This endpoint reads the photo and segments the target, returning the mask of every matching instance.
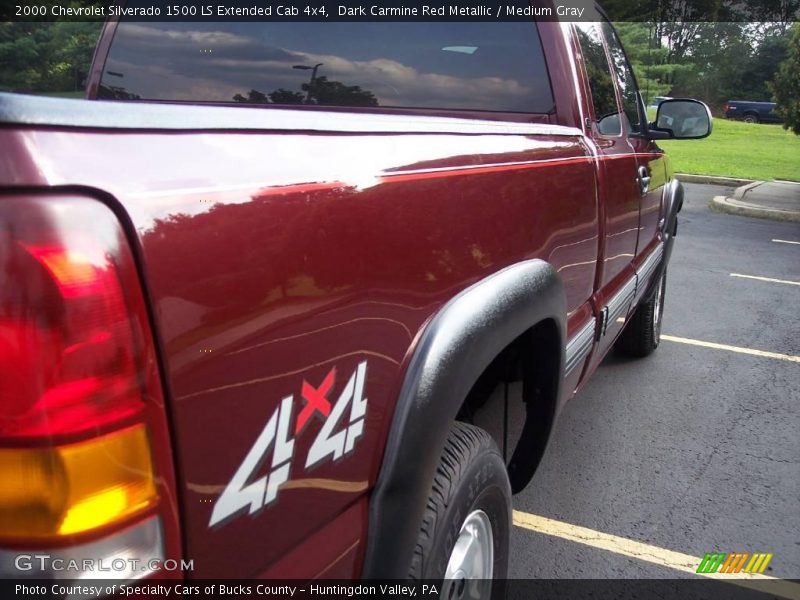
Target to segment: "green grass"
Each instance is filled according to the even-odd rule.
[[[771,180],[776,179],[800,181],[800,137],[778,125],[768,124],[750,124],[718,118],[714,118],[712,135],[702,140],[683,140],[661,141],[657,143],[670,155],[675,172],[743,178],[758,180]]]

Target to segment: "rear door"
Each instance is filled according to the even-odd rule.
[[[658,243],[657,234],[661,226],[662,190],[666,177],[666,169],[663,151],[652,141],[643,135],[646,117],[637,88],[635,78],[618,36],[610,24],[605,21],[601,24],[614,71],[623,111],[624,126],[627,132],[627,141],[635,156],[636,170],[635,178],[638,195],[639,213],[639,229],[636,256],[640,258],[649,253]]]
[[[637,177],[637,157],[628,137],[634,128],[624,108],[616,81],[617,73],[612,67],[604,40],[602,22],[582,22],[574,25],[591,97],[590,112],[586,126],[587,132],[597,147],[599,162],[598,171],[601,205],[600,260],[595,283],[595,307],[601,317],[599,328],[613,335],[620,326],[615,319],[625,314],[635,291],[635,272],[633,263],[637,249],[641,193]],[[594,357],[601,356],[613,337],[601,338],[599,350]]]

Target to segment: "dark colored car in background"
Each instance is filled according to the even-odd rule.
[[[775,112],[776,103],[768,102],[729,100],[724,106],[724,113],[726,118],[731,119],[740,119],[749,123],[781,123],[783,120],[781,116]]]
[[[650,106],[650,107],[654,108],[658,108],[664,101],[672,98],[673,97],[665,96],[655,96],[652,100]]]

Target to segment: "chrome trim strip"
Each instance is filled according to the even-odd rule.
[[[578,137],[583,135],[580,129],[560,125],[438,117],[420,115],[355,112],[341,112],[243,106],[208,106],[185,103],[128,102],[53,98],[0,92],[0,123],[85,128],[168,130],[222,130],[323,131],[359,133],[439,133],[501,135],[510,134]]]
[[[653,273],[660,263],[664,249],[664,243],[660,242],[656,247],[647,257],[636,272],[608,302],[605,308],[607,312],[607,317],[602,324],[600,335],[605,335],[609,326],[613,323],[629,308],[631,303],[641,290],[643,285],[647,285]]]
[[[643,262],[639,269],[637,270],[637,274],[639,285],[637,285],[637,292],[640,291],[641,287],[648,284],[653,273],[660,263],[663,256],[664,246],[664,242],[659,242],[658,246],[657,246]]]
[[[634,297],[636,292],[638,278],[634,274],[623,286],[619,292],[612,297],[608,303],[608,314],[607,325],[614,322],[622,313],[626,311]]]
[[[565,376],[570,375],[573,370],[582,362],[592,349],[595,331],[596,320],[593,316],[575,335],[567,344],[566,349],[566,353]]]

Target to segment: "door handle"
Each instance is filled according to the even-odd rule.
[[[643,196],[648,192],[651,179],[648,169],[644,166],[640,166],[638,169],[637,183],[639,184],[640,191]]]

